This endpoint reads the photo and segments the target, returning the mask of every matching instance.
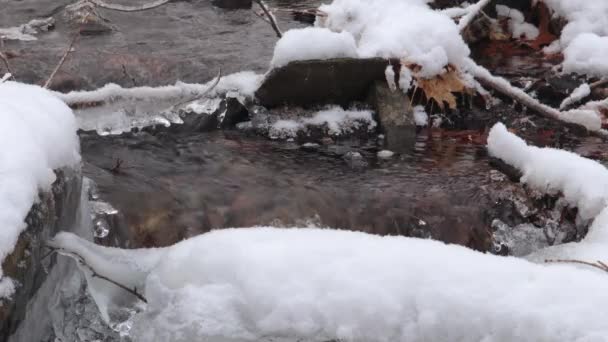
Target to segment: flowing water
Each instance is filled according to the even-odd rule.
[[[424,130],[419,132],[413,152],[382,159],[376,153],[383,148],[382,138],[326,140],[315,146],[272,140],[239,130],[218,131],[205,133],[143,131],[104,136],[91,132],[80,132],[83,160],[83,174],[93,181],[83,193],[80,227],[84,236],[94,231],[96,241],[106,245],[128,247],[164,246],[216,228],[261,226],[318,226],[365,231],[370,233],[430,237],[483,250],[492,249],[490,228],[496,218],[513,225],[524,223],[493,197],[506,183],[491,169],[481,133],[476,131],[455,133],[441,130]],[[227,11],[214,8],[207,0],[171,2],[166,9],[158,9],[145,14],[103,13],[118,28],[115,33],[81,38],[77,50],[60,78],[70,79],[74,88],[99,86],[110,80],[126,85],[174,83],[177,79],[194,82],[207,81],[221,67],[226,72],[245,70],[266,71],[276,39],[270,27],[249,10]],[[128,324],[109,327],[103,323],[79,273],[69,259],[61,258],[30,308],[32,314],[11,341],[35,341],[37,336],[44,335],[43,341],[119,341]],[[70,30],[65,22],[59,21],[56,32],[43,34],[36,43],[9,43],[8,48],[20,52],[14,63],[23,80],[39,81],[53,66],[48,64],[49,56],[60,55]],[[17,25],[35,17],[61,13],[61,6],[71,1],[24,0],[10,3],[7,10],[0,11],[0,26]],[[267,1],[280,8],[313,7],[320,1],[278,1]],[[596,155],[599,147],[593,139],[582,144],[574,142],[570,147]],[[280,23],[284,28],[302,26],[288,15],[280,14]],[[558,139],[552,136],[540,144],[552,144]]]

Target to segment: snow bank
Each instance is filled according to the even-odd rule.
[[[54,169],[77,165],[80,161],[78,139],[76,135],[76,124],[71,110],[51,93],[39,87],[13,82],[0,83],[0,147],[0,262],[12,251],[20,234],[26,227],[24,220],[33,203],[37,200],[39,191],[48,191],[55,180]],[[0,297],[10,296],[14,290],[12,282],[0,272]]]
[[[606,63],[600,56],[605,55],[608,50],[608,40],[604,39],[608,34],[608,1],[602,1],[544,0],[543,0],[555,14],[568,20],[567,24],[564,28],[561,35],[559,45],[565,54],[564,66],[568,72],[575,72],[599,76],[604,76],[608,74]]]
[[[279,120],[270,126],[268,134],[272,137],[285,139],[290,138],[295,138],[299,131],[303,131],[313,126],[327,126],[328,134],[337,136],[351,133],[357,129],[364,125],[371,131],[378,125],[373,117],[373,112],[369,110],[345,110],[337,105],[321,111],[317,112],[310,118],[301,118],[297,120]]]
[[[131,335],[135,341],[326,341],[330,340],[361,341],[605,341],[608,334],[608,311],[601,309],[608,304],[608,276],[593,269],[564,265],[540,265],[516,258],[487,255],[461,247],[433,241],[401,237],[383,237],[354,232],[316,229],[247,228],[216,231],[195,237],[156,252],[156,256],[144,269],[145,295],[149,303],[145,311],[135,316]],[[95,250],[86,257],[88,263],[111,265],[115,253],[134,258],[139,251],[120,251],[99,246],[86,246]],[[79,238],[66,239],[69,233],[60,233],[58,243],[68,250],[81,248]],[[126,275],[109,267],[105,275],[119,281]]]
[[[271,63],[271,67],[276,68],[283,66],[293,61],[300,60],[329,59],[333,58],[350,57],[354,58],[358,57],[355,40],[349,32],[344,32],[336,33],[324,28],[307,27],[309,28],[295,29],[287,31],[280,40],[276,43],[273,57]]]
[[[593,222],[586,237],[579,243],[570,243],[549,247],[527,256],[528,260],[543,262],[548,259],[571,259],[591,262],[608,260],[608,197],[608,170],[598,162],[584,158],[570,152],[549,148],[541,148],[529,146],[521,139],[506,130],[505,125],[497,124],[491,130],[488,139],[488,147],[490,154],[503,160],[523,172],[522,182],[544,193],[560,193],[570,206],[578,208],[579,219]]]
[[[590,220],[597,216],[608,204],[608,172],[604,166],[595,161],[581,157],[574,153],[558,149],[529,146],[522,139],[507,131],[506,127],[499,123],[494,126],[490,132],[488,139],[488,150],[492,156],[499,158],[523,172],[522,182],[544,193],[555,194],[561,193],[568,204],[579,209],[578,215],[584,220]]]
[[[327,17],[319,17],[315,25],[319,27],[324,27],[336,32],[348,31],[355,38],[357,46],[357,50],[360,57],[406,58],[408,62],[419,64],[422,68],[419,74],[422,77],[430,77],[441,73],[448,62],[459,67],[470,52],[460,35],[458,27],[449,17],[429,8],[426,0],[335,0],[330,4],[320,6],[320,10],[327,13]]]

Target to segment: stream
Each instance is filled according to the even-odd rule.
[[[213,229],[260,226],[348,229],[383,235],[400,235],[434,239],[464,245],[477,250],[501,253],[493,236],[497,220],[509,226],[529,224],[516,205],[528,206],[517,193],[516,186],[493,167],[486,151],[483,128],[456,132],[440,129],[419,129],[413,151],[385,159],[377,156],[383,148],[383,139],[375,134],[368,139],[340,138],[313,145],[271,139],[238,129],[202,133],[140,130],[118,134],[101,135],[92,130],[79,131],[85,181],[80,208],[79,232],[103,245],[127,248],[166,246]],[[221,68],[227,73],[248,70],[265,72],[276,40],[271,29],[250,10],[227,11],[218,9],[206,1],[173,1],[166,10],[156,9],[145,15],[103,12],[117,29],[113,34],[82,37],[76,55],[58,78],[56,89],[93,88],[111,81],[127,86],[169,84],[177,81],[206,82]],[[79,272],[67,258],[58,258],[48,280],[32,303],[28,317],[10,341],[34,341],[42,335],[45,342],[130,341],[128,335],[131,312],[126,312],[109,327],[103,322]],[[41,35],[36,43],[8,43],[8,48],[20,52],[13,62],[24,81],[39,82],[53,65],[47,62],[49,56],[59,54],[70,31],[65,21],[59,21],[55,31]],[[69,1],[25,0],[11,3],[0,14],[2,26],[17,25],[35,17],[61,13],[58,7]],[[523,125],[531,130],[518,132],[540,145],[556,145],[604,160],[598,141],[593,138],[564,140],[552,132],[539,136],[537,127]],[[548,245],[581,238],[579,231],[573,235],[558,226],[540,229],[523,237],[531,242],[523,252]],[[278,8],[315,7],[320,1],[276,1],[267,1]],[[488,126],[501,118],[497,113],[512,113],[517,111],[513,106],[503,105],[497,109],[485,110],[485,116],[498,116],[480,126]],[[280,14],[279,20],[284,29],[304,25]],[[91,122],[91,111],[77,110],[78,116]],[[539,226],[556,218],[538,214]]]

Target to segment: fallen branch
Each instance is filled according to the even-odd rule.
[[[92,3],[97,6],[102,8],[116,11],[129,12],[135,12],[149,10],[166,4],[171,0],[159,0],[150,2],[140,6],[128,6],[113,4],[108,3],[102,0],[88,0]]]
[[[490,0],[481,0],[477,3],[469,6],[465,9],[467,13],[461,18],[458,24],[460,32],[463,32],[473,20],[482,10],[486,6],[490,3]]]
[[[276,18],[270,11],[266,5],[263,1],[264,0],[255,0],[255,1],[261,8],[265,14],[269,21],[273,29],[279,38],[282,38],[283,35],[277,23]]]
[[[544,261],[547,263],[563,263],[580,264],[596,268],[605,272],[608,272],[608,266],[605,262],[597,261],[594,263],[579,260],[569,259],[548,259]]]
[[[603,137],[608,137],[608,131],[601,129],[601,120],[597,113],[583,110],[563,112],[542,103],[520,89],[513,86],[505,79],[493,75],[485,68],[476,64],[474,61],[470,60],[469,67],[469,71],[483,86],[494,90],[533,110],[542,116],[552,119],[573,124],[584,128],[596,135]]]
[[[148,303],[147,299],[143,295],[138,292],[136,286],[132,289],[112,279],[97,272],[93,267],[86,263],[85,259],[80,255],[74,252],[68,252],[62,249],[54,247],[47,245],[46,247],[53,251],[72,258],[81,266],[85,268],[91,272],[91,278],[98,278],[106,281],[126,291],[145,303]]]
[[[79,34],[75,33],[77,34],[74,34],[72,39],[68,47],[57,65],[45,83],[43,87],[48,89],[52,83],[53,79],[57,73],[61,68],[66,60],[68,55],[70,54],[76,41],[79,36]]]

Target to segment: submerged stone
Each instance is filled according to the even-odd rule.
[[[250,9],[252,6],[252,0],[211,0],[212,4],[217,7],[221,8],[230,9]]]
[[[255,95],[260,104],[270,108],[285,105],[291,105],[307,107],[316,105],[335,104],[346,106],[355,101],[364,99],[370,86],[376,81],[385,80],[384,71],[388,64],[387,60],[380,58],[357,59],[351,58],[340,58],[336,59],[299,61],[292,62],[282,67],[271,70],[257,91]]]
[[[416,138],[416,125],[408,96],[399,90],[392,91],[384,81],[377,81],[370,90],[369,99],[376,111],[381,129],[385,132],[385,142],[388,149],[397,152],[406,152],[412,150],[414,146]]]

